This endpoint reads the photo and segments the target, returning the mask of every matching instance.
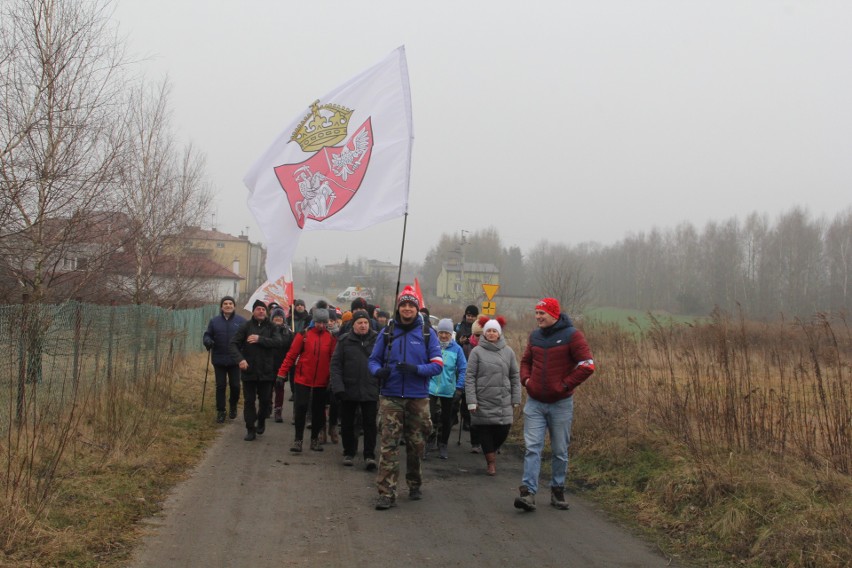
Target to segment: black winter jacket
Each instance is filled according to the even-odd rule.
[[[340,336],[331,360],[331,373],[330,382],[333,393],[344,392],[344,400],[359,401],[379,401],[379,390],[378,379],[370,373],[368,366],[368,360],[376,341],[378,333],[371,328],[366,335],[360,336],[352,332]]]
[[[230,366],[237,365],[238,361],[231,356],[230,349],[230,342],[233,336],[242,324],[246,322],[245,318],[235,313],[227,320],[220,310],[220,315],[213,317],[209,322],[207,329],[203,335],[203,343],[211,352],[213,365]]]
[[[238,363],[244,360],[248,362],[248,369],[241,372],[241,379],[245,381],[274,381],[277,370],[274,366],[275,353],[284,347],[284,338],[280,328],[266,319],[259,322],[252,317],[239,328],[231,341],[230,348],[231,354]],[[259,341],[253,344],[247,342],[248,337],[255,334],[260,336]]]

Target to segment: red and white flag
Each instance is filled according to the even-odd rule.
[[[273,302],[278,303],[285,311],[294,303],[294,287],[293,282],[287,277],[283,276],[275,281],[267,281],[252,294],[244,308],[248,311],[252,311],[252,306],[257,299],[261,300],[268,305]]]
[[[243,178],[250,192],[248,205],[258,222],[268,248],[266,265],[267,277],[271,282],[290,275],[291,263],[302,230],[331,230],[354,231],[403,215],[407,211],[411,154],[413,135],[409,80],[404,47],[400,47],[380,63],[344,83],[307,107],[283,131]]]

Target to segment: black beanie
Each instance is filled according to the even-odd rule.
[[[221,308],[223,303],[228,300],[235,304],[235,301],[233,297],[228,295],[225,296],[220,299],[220,308]]]
[[[252,305],[252,310],[253,312],[256,307],[261,306],[267,309],[267,304],[258,298]]]
[[[475,317],[479,315],[479,310],[477,306],[475,305],[468,305],[465,310],[465,315],[472,315]]]

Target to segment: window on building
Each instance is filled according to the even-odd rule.
[[[225,248],[225,243],[223,242],[217,242],[216,245],[217,248]]]

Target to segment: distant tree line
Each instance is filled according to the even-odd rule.
[[[589,304],[648,310],[667,310],[675,313],[705,315],[717,307],[731,312],[741,309],[752,318],[773,319],[779,316],[807,316],[820,311],[841,310],[852,311],[852,207],[835,215],[833,219],[813,218],[803,208],[792,208],[772,223],[766,215],[753,213],[743,220],[733,218],[723,222],[710,222],[700,231],[688,221],[666,231],[658,228],[628,236],[612,245],[539,242],[525,257],[517,246],[504,247],[495,228],[479,231],[462,240],[458,236],[443,234],[428,254],[421,268],[425,290],[433,295],[442,264],[463,254],[466,262],[493,262],[500,270],[501,294],[538,296],[546,294],[560,298],[570,313],[579,314]]]

